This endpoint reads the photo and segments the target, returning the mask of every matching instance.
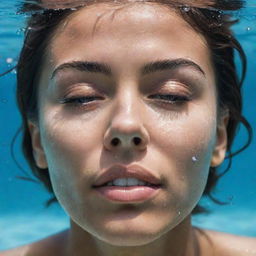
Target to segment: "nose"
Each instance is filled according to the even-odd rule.
[[[143,124],[140,114],[142,112],[138,109],[141,108],[135,102],[121,101],[126,103],[121,105],[123,106],[118,106],[114,108],[115,110],[111,118],[110,124],[104,136],[104,145],[107,150],[114,151],[118,151],[123,149],[126,150],[137,150],[141,151],[145,150],[149,142],[149,135],[146,129]]]

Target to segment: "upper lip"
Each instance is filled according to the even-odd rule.
[[[93,187],[98,187],[103,185],[115,179],[122,178],[135,178],[149,183],[153,185],[157,185],[157,186],[161,185],[161,181],[160,178],[156,177],[152,172],[139,165],[135,164],[127,166],[119,164],[116,164],[107,169],[97,176],[93,185]]]

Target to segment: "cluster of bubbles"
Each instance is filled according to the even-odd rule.
[[[24,28],[19,28],[16,32],[17,35],[23,35],[23,33],[24,33],[26,29]]]
[[[12,74],[16,74],[17,72],[15,67],[17,64],[17,60],[15,60],[15,59],[11,57],[8,57],[4,59],[4,63],[6,63],[9,70],[10,71],[6,70],[3,72],[4,71],[0,70],[0,77],[5,75],[6,74],[10,73]],[[2,102],[3,104],[3,101]]]
[[[10,67],[16,64],[16,62],[13,58],[9,57],[8,56],[5,60],[5,62],[8,66],[9,67]],[[0,103],[2,104],[6,104],[8,103],[8,99],[4,98],[0,98]],[[11,72],[11,74],[15,74],[17,73],[16,70],[17,69],[13,69]]]
[[[6,58],[5,62],[6,62],[9,68],[16,65],[17,61],[10,57]],[[11,73],[14,74],[16,74],[16,69],[13,69]]]

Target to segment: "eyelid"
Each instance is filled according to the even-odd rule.
[[[155,94],[159,93],[172,94],[185,94],[188,96],[192,96],[195,90],[190,86],[184,83],[181,83],[180,81],[170,80],[169,80],[162,83],[161,83],[160,87],[155,88],[151,93],[151,94],[155,93]]]
[[[75,83],[73,84],[68,86],[64,86],[63,89],[64,93],[63,94],[63,98],[66,97],[73,97],[74,94],[74,97],[91,96],[105,96],[105,92],[102,89],[95,85],[91,83]]]
[[[83,92],[87,91],[89,92],[94,91],[101,93],[103,93],[103,87],[102,89],[100,85],[99,87],[99,82],[97,81],[88,80],[84,81],[83,79],[78,79],[68,79],[60,81],[55,82],[55,85],[57,89],[62,91],[66,91],[66,93],[71,92],[74,90],[83,91]]]
[[[167,85],[165,84],[170,85],[168,84],[176,86],[177,84],[177,86],[181,86],[185,88],[189,88],[192,87],[185,82],[186,81],[182,81],[175,79],[171,79],[173,80],[168,80],[164,82],[163,81],[163,85]]]

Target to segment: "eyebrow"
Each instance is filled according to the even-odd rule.
[[[180,58],[176,59],[169,59],[152,62],[147,64],[143,67],[142,66],[141,73],[144,75],[154,72],[158,71],[171,70],[176,69],[182,67],[191,67],[195,69],[201,73],[205,76],[205,72],[203,70],[199,65],[192,61],[188,59]]]
[[[142,75],[146,75],[154,72],[167,70],[171,70],[176,69],[182,67],[191,67],[195,69],[201,73],[205,76],[205,72],[203,70],[199,65],[192,61],[188,59],[180,58],[176,59],[168,59],[151,62],[146,64],[139,70]],[[64,63],[55,68],[52,74],[51,79],[53,79],[56,75],[56,74],[62,70],[67,69],[73,69],[85,72],[98,73],[105,74],[103,75],[111,76],[112,72],[110,66],[104,63],[93,62],[83,61],[74,61],[70,62]]]
[[[51,78],[52,80],[56,75],[56,74],[62,70],[67,69],[74,69],[85,72],[97,73],[101,73],[109,76],[112,74],[111,69],[107,64],[95,62],[81,61],[71,61],[73,62],[64,63],[58,66],[53,72]]]

